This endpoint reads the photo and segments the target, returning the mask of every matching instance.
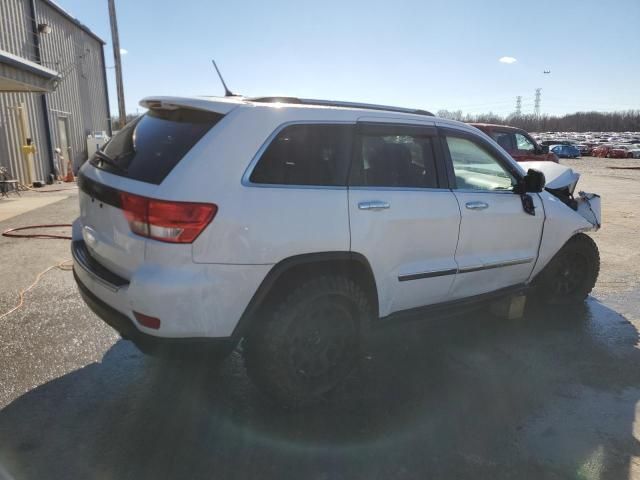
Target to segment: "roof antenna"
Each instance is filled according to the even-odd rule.
[[[225,92],[225,97],[239,96],[230,91],[227,86],[217,66],[216,62],[212,58],[212,63],[217,73],[224,88]]]

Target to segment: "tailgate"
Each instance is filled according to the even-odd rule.
[[[120,196],[121,179],[107,179],[105,174],[99,176],[101,181],[96,181],[95,168],[90,165],[85,165],[78,178],[80,209],[80,220],[82,227],[82,235],[90,255],[102,265],[123,278],[130,279],[132,274],[144,260],[146,238],[132,233],[127,220],[121,207]]]
[[[155,197],[159,186],[195,145],[224,117],[223,113],[200,109],[204,104],[209,108],[219,108],[219,102],[200,101],[194,105],[180,105],[175,98],[172,104],[157,100],[148,104],[150,110],[125,126],[99,151],[83,165],[78,179],[82,235],[90,255],[101,264],[118,275],[128,280],[144,260],[148,235],[132,232],[140,224],[137,218],[132,220],[124,215],[123,204],[128,198],[136,203]],[[159,227],[163,233],[169,235],[177,229],[164,225]],[[158,201],[162,214],[167,214],[167,209],[162,210],[162,201]],[[132,217],[130,202],[127,214]],[[182,210],[194,210],[188,206]]]

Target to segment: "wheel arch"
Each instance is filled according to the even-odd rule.
[[[545,215],[545,219],[540,246],[538,252],[538,257],[527,283],[532,282],[536,277],[569,240],[577,234],[596,229],[594,225],[576,211],[573,210],[547,191],[543,191],[539,195],[542,200]]]
[[[264,308],[282,298],[288,289],[297,284],[303,279],[326,274],[334,274],[339,273],[355,280],[364,288],[371,301],[374,311],[374,315],[378,317],[378,293],[374,275],[368,260],[360,253],[344,251],[333,251],[329,252],[320,252],[297,255],[283,259],[272,267],[263,280],[247,306],[233,332],[232,337],[238,340],[245,335]]]

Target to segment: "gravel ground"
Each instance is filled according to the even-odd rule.
[[[324,403],[310,410],[287,413],[269,403],[249,382],[236,352],[216,371],[205,363],[181,362],[173,364],[144,357],[128,342],[121,340],[82,304],[69,271],[53,270],[27,295],[25,306],[0,322],[0,479],[143,478],[215,478],[406,479],[423,478],[640,479],[640,431],[635,422],[640,392],[640,354],[636,347],[640,322],[640,225],[635,208],[640,195],[640,171],[606,169],[635,162],[584,158],[565,162],[584,174],[578,187],[603,195],[604,229],[594,234],[601,250],[602,272],[593,297],[581,309],[545,309],[530,304],[524,320],[508,322],[484,312],[386,327],[375,333],[361,371]],[[68,241],[17,240],[0,237],[0,261],[3,266],[0,287],[0,313],[14,306],[18,290],[30,284],[37,273],[70,257]],[[77,198],[71,197],[0,223],[0,229],[36,223],[68,223],[77,215]]]

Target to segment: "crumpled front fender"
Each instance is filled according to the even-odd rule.
[[[580,191],[576,199],[577,205],[577,212],[594,226],[597,231],[601,226],[601,197],[597,194]]]
[[[600,197],[594,194],[581,193],[575,198],[579,209],[575,210],[548,191],[544,191],[539,194],[544,208],[545,218],[543,233],[538,254],[538,258],[529,280],[534,278],[548,263],[567,241],[577,233],[597,230],[600,226]]]

